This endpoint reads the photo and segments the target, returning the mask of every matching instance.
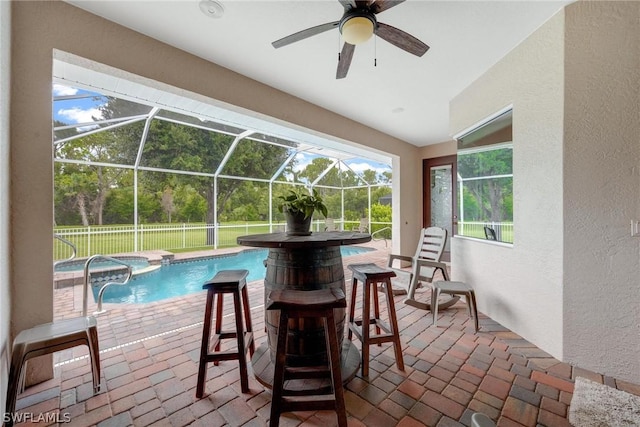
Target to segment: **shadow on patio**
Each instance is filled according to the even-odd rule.
[[[600,375],[558,361],[486,316],[480,314],[480,333],[473,333],[473,322],[468,318],[465,304],[460,302],[440,314],[437,328],[431,326],[430,313],[402,304],[403,296],[397,296],[396,303],[406,371],[396,370],[392,345],[372,346],[369,378],[361,378],[360,373],[347,384],[346,399],[349,426],[468,426],[473,412],[483,412],[503,426],[568,426],[568,407],[571,402],[575,377],[581,376],[639,395],[640,386]],[[107,313],[98,317],[102,366],[102,393],[92,396],[91,373],[86,348],[79,347],[55,354],[55,378],[26,390],[18,399],[18,412],[68,414],[71,426],[185,425],[204,426],[264,426],[269,420],[270,392],[257,382],[250,371],[250,393],[240,393],[237,361],[231,361],[209,366],[205,398],[195,399],[195,392],[205,296],[203,292],[149,304],[119,306],[107,303]],[[281,426],[336,426],[335,413],[320,411],[283,414]],[[262,281],[253,281],[248,286],[257,345],[265,341]],[[77,289],[69,287],[54,291],[58,317],[77,316],[82,305]],[[385,266],[388,251],[381,242],[373,242],[380,250],[344,258],[347,294],[350,290],[350,263],[374,262]],[[224,312],[231,314],[230,298]]]

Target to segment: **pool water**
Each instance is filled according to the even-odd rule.
[[[146,303],[189,294],[202,291],[202,285],[219,271],[227,269],[245,269],[249,271],[247,282],[265,278],[266,269],[263,263],[268,254],[268,249],[259,249],[257,250],[247,250],[231,255],[214,257],[189,261],[182,261],[163,266],[157,270],[134,277],[128,284],[123,286],[113,285],[106,289],[103,298],[104,303]],[[374,250],[370,248],[354,247],[341,247],[341,253],[343,257],[358,254]],[[93,287],[94,299],[98,297],[99,287]]]

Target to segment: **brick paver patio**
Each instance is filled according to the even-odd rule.
[[[372,346],[369,378],[361,378],[360,373],[347,384],[346,401],[350,426],[384,427],[389,426],[469,426],[473,412],[484,412],[500,426],[569,426],[568,412],[576,376],[582,376],[640,396],[640,386],[591,372],[560,362],[486,316],[480,314],[480,333],[475,333],[463,302],[440,312],[437,328],[431,326],[431,313],[402,304],[403,296],[397,296],[396,307],[404,354],[405,372],[396,369],[392,345]],[[122,306],[105,304],[108,312],[98,317],[102,367],[102,391],[93,397],[87,350],[81,347],[57,353],[54,379],[27,389],[18,400],[18,412],[34,414],[60,412],[59,420],[70,419],[69,426],[264,426],[268,422],[271,394],[250,375],[250,393],[240,393],[237,362],[231,361],[209,366],[205,398],[196,400],[195,392],[205,295],[205,291],[151,304]],[[334,412],[319,411],[284,414],[281,419],[281,426],[336,426]],[[78,316],[82,307],[80,287],[76,286],[55,290],[57,317]],[[263,285],[259,280],[248,285],[257,344],[264,342]],[[346,258],[343,264],[370,262],[385,265],[388,251],[377,241],[378,251]],[[350,271],[346,269],[347,293],[350,289]],[[232,313],[228,304],[225,313]]]

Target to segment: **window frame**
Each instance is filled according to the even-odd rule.
[[[513,140],[513,106],[508,106],[453,137],[457,142],[457,165],[456,184],[458,196],[456,213],[458,217],[458,225],[455,236],[502,244],[513,245],[515,222],[513,218],[513,180],[514,176],[513,163],[513,151],[515,147]],[[488,215],[482,215],[479,220],[465,221],[465,195],[464,186],[467,181],[494,180],[497,179],[511,179],[507,192],[500,195],[500,204],[503,208],[500,222],[492,218],[491,211]],[[492,173],[480,170],[475,176],[463,177],[461,175],[460,157],[473,154],[505,149],[511,150],[510,173]],[[491,227],[497,236],[497,240],[492,240],[483,227]],[[504,211],[505,201],[511,197],[511,205],[510,210]],[[483,195],[473,195],[480,206]],[[511,220],[505,220],[505,216],[510,216]],[[510,215],[504,214],[510,211]]]

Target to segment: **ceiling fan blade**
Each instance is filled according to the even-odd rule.
[[[345,42],[342,50],[338,64],[336,75],[336,79],[340,79],[345,78],[348,72],[352,59],[355,48],[355,45],[350,44]]]
[[[355,8],[355,4],[353,0],[338,0],[343,6],[345,10],[349,10],[353,8]]]
[[[335,21],[312,27],[298,32],[285,37],[276,41],[272,42],[273,48],[279,48],[302,40],[319,34],[330,30],[339,26],[339,21]]]
[[[389,9],[405,1],[406,0],[376,0],[375,2],[370,5],[370,9],[373,13],[377,14]]]
[[[401,30],[389,25],[381,23],[378,23],[378,27],[376,31],[377,35],[388,42],[408,52],[417,56],[423,56],[429,48],[429,46],[413,36]]]

